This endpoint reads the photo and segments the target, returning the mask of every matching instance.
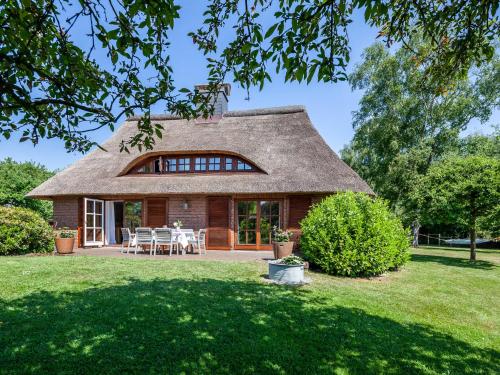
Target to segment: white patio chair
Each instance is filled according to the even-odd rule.
[[[181,229],[180,231],[185,235],[188,242],[187,250],[192,243],[192,241],[196,240],[196,238],[195,233],[193,229]]]
[[[121,228],[122,240],[122,246],[120,252],[124,254],[125,248],[125,244],[127,244],[127,253],[128,255],[131,246],[132,246],[135,236],[136,235],[131,233],[129,228]]]
[[[178,244],[174,240],[173,236],[172,229],[166,228],[155,228],[154,251],[154,255],[156,255],[156,250],[161,246],[167,246],[170,255],[171,257],[173,248],[175,247],[178,255],[179,250],[178,249]]]
[[[203,249],[203,251],[206,256],[206,229],[199,229],[197,238],[195,238],[189,239],[189,244],[194,247],[193,248],[193,252],[195,247],[198,249],[199,255],[201,255]]]
[[[153,248],[153,237],[152,228],[142,227],[140,228],[136,228],[136,239],[135,254],[137,254],[137,250],[139,246],[144,247],[142,246],[148,245],[150,249],[150,255],[151,255]]]

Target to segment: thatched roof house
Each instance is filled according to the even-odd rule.
[[[119,143],[136,132],[137,118],[129,118],[103,146],[107,151],[97,149],[30,192],[29,196],[54,200],[54,218],[58,226],[81,227],[81,245],[99,245],[118,241],[120,227],[155,226],[171,225],[174,220],[181,220],[188,229],[209,228],[209,248],[229,249],[236,248],[268,249],[270,245],[270,226],[276,224],[282,227],[296,228],[312,202],[328,194],[349,190],[374,194],[367,184],[331,150],[313,126],[304,108],[296,106],[240,111],[227,111],[227,90],[216,99],[223,102],[222,108],[212,119],[186,121],[170,115],[155,116],[154,120],[164,126],[163,136],[150,151],[141,153],[135,149],[129,154],[119,152]]]

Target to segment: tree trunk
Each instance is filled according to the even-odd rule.
[[[475,205],[475,200],[472,196],[471,199],[471,205],[469,229],[470,247],[470,261],[475,261],[476,259],[476,225],[477,211]]]
[[[470,261],[475,261],[476,259],[476,230],[475,226],[470,228],[470,232],[469,237],[470,235]]]
[[[415,249],[416,248],[419,246],[419,236],[420,224],[418,221],[414,221],[412,224],[412,230],[413,238],[412,245]]]

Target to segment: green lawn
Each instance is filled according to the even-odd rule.
[[[310,272],[313,283],[305,287],[293,288],[266,284],[261,277],[266,271],[265,264],[257,262],[246,263],[142,260],[82,257],[0,257],[0,373],[93,373],[152,373],[303,374],[324,373],[347,374],[413,373],[422,374],[496,374],[500,373],[499,297],[500,293],[500,252],[480,250],[478,263],[472,265],[466,260],[468,252],[437,249],[422,249],[414,252],[411,263],[402,271],[372,280],[338,278]]]

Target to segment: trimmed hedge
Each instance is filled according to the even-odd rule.
[[[385,201],[377,198],[374,199],[363,193],[346,192],[333,195],[314,205],[305,219],[301,221],[302,234],[300,241],[301,249],[306,259],[320,267],[324,271],[330,274],[345,276],[372,276],[379,275],[388,270],[396,269],[408,261],[409,257],[409,242],[408,233],[403,227],[400,220],[390,211]]]
[[[41,216],[32,210],[18,207],[4,207],[0,206],[0,255],[18,255],[30,253],[45,253],[53,251],[54,247],[53,230]]]

